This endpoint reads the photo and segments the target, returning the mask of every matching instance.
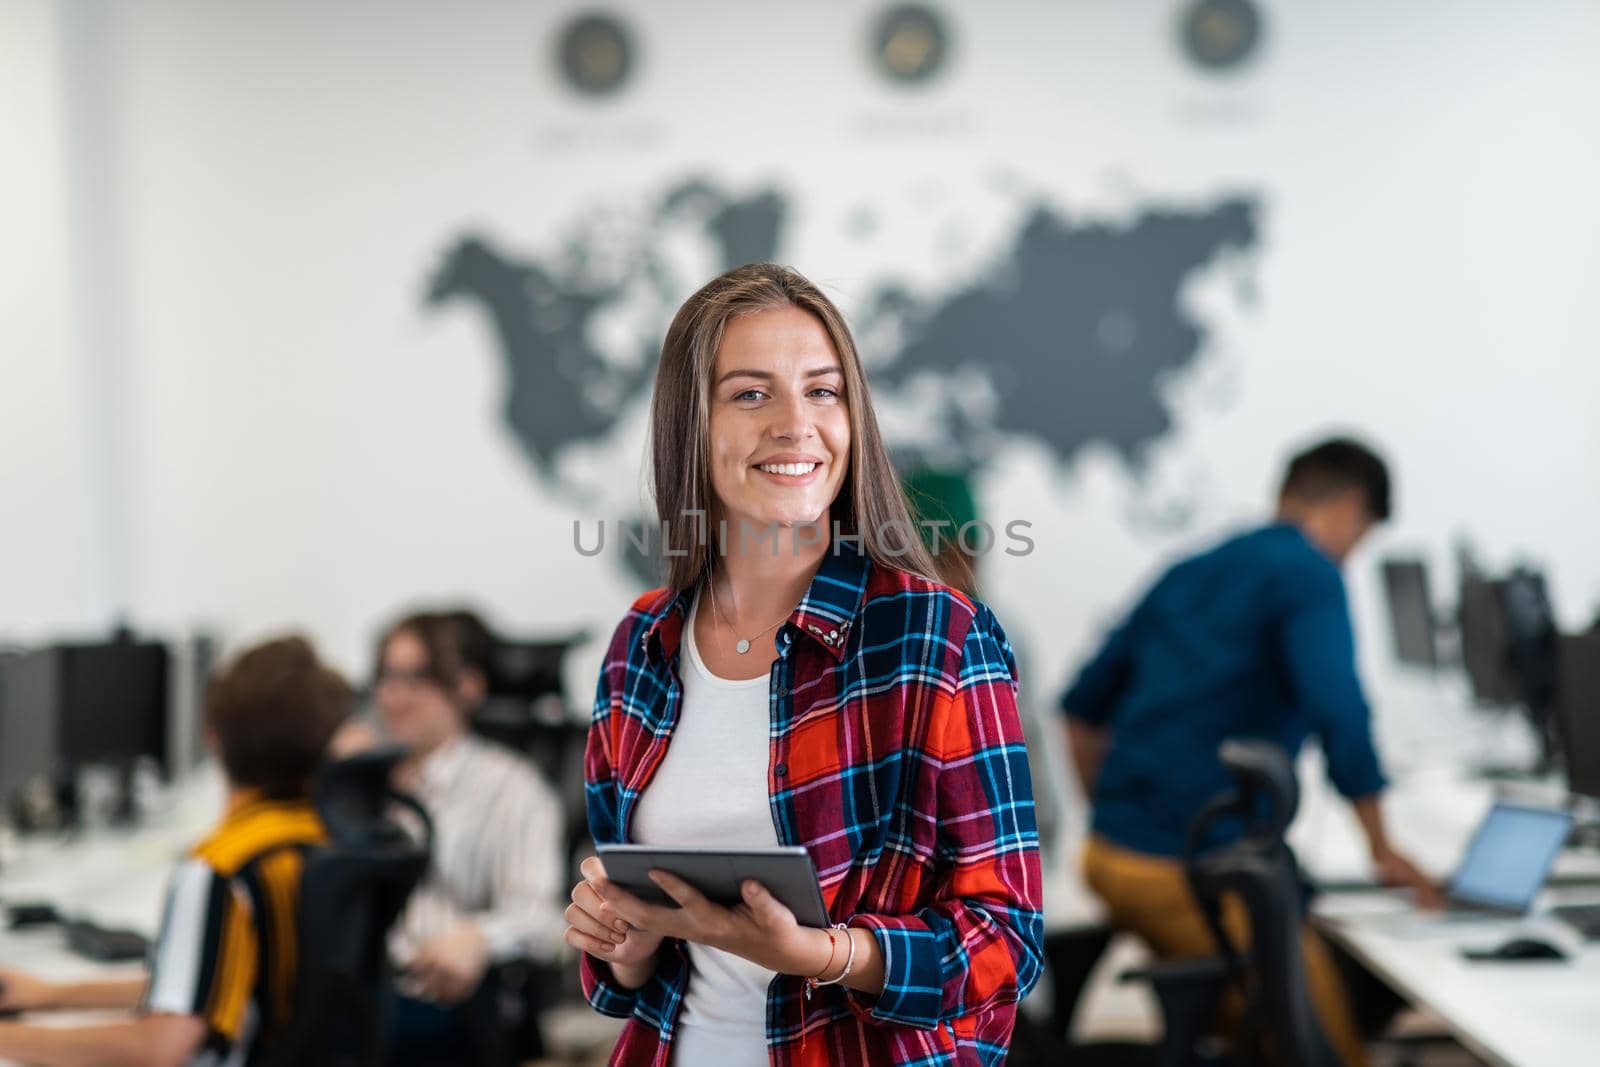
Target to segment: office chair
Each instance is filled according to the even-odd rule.
[[[562,683],[564,657],[570,649],[588,638],[584,630],[565,637],[537,642],[495,639],[489,664],[486,698],[471,719],[470,728],[478,735],[502,745],[521,755],[555,792],[561,806],[559,816],[565,884],[574,884],[589,840],[584,769],[587,723],[570,720]],[[474,1036],[474,1046],[462,1055],[473,1067],[508,1067],[543,1056],[545,1045],[540,1016],[562,998],[582,1002],[581,987],[563,990],[561,970],[527,957],[500,962],[490,968],[480,989],[461,1009]]]
[[[579,864],[593,849],[589,833],[584,767],[588,725],[567,720],[541,721],[528,713],[528,702],[492,696],[472,722],[474,732],[520,753],[553,789],[560,804],[561,857],[565,865],[564,884],[574,884],[580,879]],[[519,1035],[514,1042],[520,1061],[537,1058],[544,1045],[539,1018],[547,1009],[560,1002],[584,1002],[574,969],[559,970],[533,959],[520,959],[491,970],[486,981],[499,992],[485,1002],[494,1006],[490,1014],[501,1028]],[[495,1067],[499,1057],[489,1057],[488,1067]]]
[[[1161,1005],[1166,1027],[1158,1058],[1162,1067],[1183,1067],[1208,1060],[1197,1049],[1228,985],[1242,986],[1248,1005],[1233,1049],[1247,1063],[1268,1063],[1263,1050],[1271,1048],[1274,1061],[1304,1067],[1338,1067],[1339,1062],[1314,1016],[1301,956],[1304,897],[1298,866],[1283,837],[1299,803],[1298,785],[1288,756],[1274,744],[1255,741],[1224,741],[1218,758],[1236,779],[1237,788],[1212,799],[1190,825],[1184,856],[1187,879],[1220,951],[1215,956],[1166,961],[1123,976],[1124,980],[1150,981]],[[1221,921],[1222,900],[1228,894],[1239,898],[1248,918],[1250,944],[1243,951],[1233,944]],[[1222,820],[1242,820],[1245,830],[1233,844],[1203,851],[1207,834]]]
[[[379,1067],[383,1061],[393,992],[386,935],[429,865],[432,843],[432,822],[416,799],[392,789],[391,770],[405,756],[405,749],[385,746],[329,765],[320,776],[312,799],[330,835],[330,844],[309,852],[301,881],[296,1005],[292,1021],[266,1052],[265,1067]],[[396,806],[417,822],[415,834],[395,819]]]
[[[495,640],[484,703],[474,712],[470,725],[475,733],[523,755],[557,793],[562,805],[562,841],[570,881],[577,882],[577,865],[588,842],[584,756],[588,725],[587,717],[575,723],[566,712],[569,706],[562,685],[564,659],[570,649],[588,639],[587,631],[577,631],[569,636],[543,641]]]
[[[1047,1017],[1040,1019],[1023,1010],[1018,1012],[1007,1059],[1007,1067],[1057,1067],[1066,1063],[1076,1067],[1156,1067],[1157,1046],[1136,1042],[1109,1041],[1079,1042],[1071,1040],[1072,1026],[1083,991],[1114,936],[1114,929],[1103,923],[1046,934],[1044,945],[1045,966],[1050,978],[1051,996]]]

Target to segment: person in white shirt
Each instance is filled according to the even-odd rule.
[[[484,624],[468,611],[414,614],[390,626],[379,643],[375,691],[377,723],[388,740],[410,747],[412,755],[396,770],[397,785],[420,800],[434,822],[434,860],[391,934],[390,951],[401,975],[391,1048],[391,1064],[428,1064],[461,1052],[460,1044],[474,1038],[462,1006],[478,992],[492,964],[524,958],[550,964],[562,950],[564,928],[562,814],[558,797],[524,758],[470,732],[470,716],[484,701],[493,640]]]

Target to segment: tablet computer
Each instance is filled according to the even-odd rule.
[[[813,863],[804,847],[735,848],[715,847],[661,847],[642,845],[599,845],[598,852],[609,880],[651,903],[675,905],[674,901],[647,876],[653,868],[676,874],[714,902],[729,906],[742,902],[741,885],[748,878],[761,883],[806,926],[821,928],[830,926]]]

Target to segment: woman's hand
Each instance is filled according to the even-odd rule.
[[[616,912],[632,926],[659,936],[671,936],[729,952],[784,975],[816,976],[830,965],[830,958],[841,967],[847,947],[842,939],[822,930],[800,926],[791,911],[754,880],[742,883],[743,902],[730,908],[714,903],[685,881],[665,871],[651,871],[650,878],[681,906],[653,905],[614,886],[608,900]]]
[[[574,887],[565,915],[568,927],[563,937],[568,945],[611,963],[618,980],[633,988],[643,985],[654,968],[655,957],[664,936],[660,933],[648,932],[630,924],[613,905],[613,899],[620,896],[636,901],[632,895],[608,882],[601,859],[590,856],[579,867],[585,879]]]

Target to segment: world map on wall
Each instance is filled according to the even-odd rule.
[[[852,315],[877,407],[913,402],[931,433],[885,431],[898,467],[928,464],[980,477],[1006,442],[1021,438],[1044,445],[1063,464],[1092,444],[1109,446],[1135,470],[1174,424],[1161,384],[1203,357],[1207,329],[1180,300],[1186,282],[1221,259],[1252,255],[1257,247],[1259,204],[1252,196],[1232,196],[1185,209],[1150,206],[1117,223],[1071,219],[1044,202],[1025,205],[984,270],[932,296],[884,279]],[[465,232],[452,239],[427,283],[424,306],[432,310],[457,300],[473,303],[487,316],[504,367],[503,422],[540,480],[555,491],[594,503],[607,481],[636,479],[637,471],[575,471],[566,456],[606,446],[624,427],[623,411],[641,412],[647,403],[662,334],[680,302],[712,273],[746,262],[781,259],[796,202],[775,187],[737,195],[708,180],[694,178],[668,189],[641,211],[594,214],[576,221],[560,250],[542,257],[519,253],[482,232]],[[693,237],[712,259],[691,276],[674,250]],[[655,563],[637,558],[629,563],[646,581],[654,579]]]

